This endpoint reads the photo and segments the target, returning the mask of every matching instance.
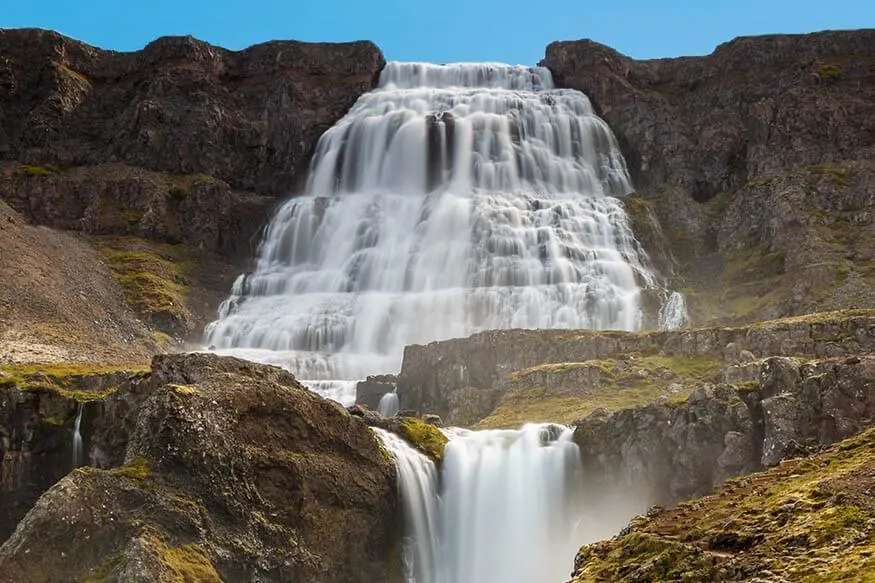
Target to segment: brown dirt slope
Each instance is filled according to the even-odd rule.
[[[875,432],[875,428],[847,440],[812,458],[789,460],[772,470],[729,481],[710,496],[683,504],[672,510],[657,511],[636,519],[617,538],[583,547],[577,556],[572,583],[604,581],[646,582],[669,581],[749,581],[862,582],[875,581]]]
[[[145,362],[155,347],[149,331],[126,304],[121,289],[99,254],[83,237],[29,224],[4,203],[0,202],[0,340],[0,362],[81,362],[86,363]]]

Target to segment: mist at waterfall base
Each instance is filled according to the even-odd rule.
[[[571,429],[559,426],[530,424],[519,430],[470,431],[457,429],[444,430],[450,441],[445,449],[440,480],[432,462],[396,435],[380,429],[374,429],[396,461],[400,491],[408,535],[404,542],[401,561],[407,583],[560,583],[568,579],[576,552],[581,545],[617,531],[605,531],[589,512],[581,496],[582,471],[578,449],[571,439]],[[623,513],[623,519],[627,520],[632,513]]]
[[[254,272],[239,277],[206,334],[206,342],[220,352],[286,367],[316,390],[349,405],[355,391],[324,381],[351,380],[398,370],[405,345],[466,336],[482,330],[512,328],[571,328],[637,330],[642,324],[641,290],[657,284],[631,231],[620,198],[632,190],[625,164],[609,127],[595,115],[587,97],[578,91],[554,89],[549,70],[492,64],[431,65],[414,63],[389,63],[383,71],[379,88],[361,97],[347,115],[321,137],[315,153],[305,194],[288,200],[273,216],[262,242]]]

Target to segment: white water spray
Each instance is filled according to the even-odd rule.
[[[574,485],[582,483],[579,453],[568,428],[545,425],[528,425],[520,430],[469,431],[456,429],[445,430],[450,440],[444,452],[441,498],[436,497],[436,479],[431,462],[396,436],[377,430],[398,465],[401,493],[411,535],[416,542],[415,581],[421,583],[557,583],[567,580],[576,550],[585,541],[575,532],[582,514],[575,500]]]
[[[217,320],[207,327],[207,342],[221,351],[285,367],[308,379],[355,379],[399,369],[404,346],[500,328],[579,328],[635,330],[641,326],[640,288],[652,281],[618,198],[631,190],[625,164],[610,129],[593,111],[584,93],[554,89],[549,70],[492,64],[429,65],[391,62],[382,73],[380,88],[361,97],[349,113],[319,140],[305,195],[291,199],[278,210],[267,229],[254,273],[239,277]]]
[[[81,424],[84,408],[82,403],[77,403],[77,411],[74,423],[72,446],[72,466],[74,469],[83,466],[83,442],[81,434]]]

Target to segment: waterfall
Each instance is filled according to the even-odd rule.
[[[378,410],[379,414],[385,417],[391,417],[397,414],[399,410],[399,398],[397,394],[397,390],[393,390],[393,391],[385,393],[381,398],[378,404]]]
[[[438,497],[434,465],[398,437],[381,430],[375,430],[396,461],[405,516],[416,553],[411,581],[421,583],[562,583],[571,571],[576,551],[585,540],[575,534],[582,512],[575,503],[574,484],[581,484],[581,470],[578,450],[568,428],[546,425],[528,425],[519,430],[470,431],[455,429],[445,430],[450,440],[444,452],[442,487]]]
[[[555,89],[548,69],[489,64],[430,65],[417,63],[389,63],[377,89],[361,97],[347,115],[319,139],[304,194],[290,199],[274,214],[260,246],[255,271],[238,277],[216,320],[206,328],[206,342],[220,351],[283,366],[305,379],[355,379],[399,369],[404,345],[464,336],[491,328],[579,328],[636,330],[641,324],[640,289],[653,281],[618,198],[631,191],[626,165],[609,128],[594,112],[587,97],[578,91]]]
[[[74,423],[72,446],[72,466],[74,469],[82,466],[84,462],[83,457],[83,442],[80,430],[84,407],[81,402],[77,404],[77,411]]]
[[[396,462],[399,489],[407,531],[411,534],[403,554],[405,575],[408,583],[439,583],[435,577],[438,567],[438,498],[437,473],[434,465],[429,458],[415,450],[397,435],[379,428],[372,428]]]
[[[676,329],[687,325],[690,321],[685,299],[684,295],[676,291],[672,291],[668,295],[666,300],[661,307],[658,314],[658,321],[660,329]]]

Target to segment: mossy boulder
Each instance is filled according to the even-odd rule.
[[[136,386],[122,387],[105,400],[106,416],[100,421],[101,447],[119,447],[124,456],[114,468],[78,468],[46,492],[22,520],[12,537],[0,548],[0,582],[74,580],[224,581],[255,580],[332,583],[389,581],[387,560],[396,545],[395,468],[382,452],[374,435],[362,421],[298,384],[292,375],[278,368],[213,355],[194,354],[156,357],[148,377]],[[111,423],[127,425],[112,430]]]

